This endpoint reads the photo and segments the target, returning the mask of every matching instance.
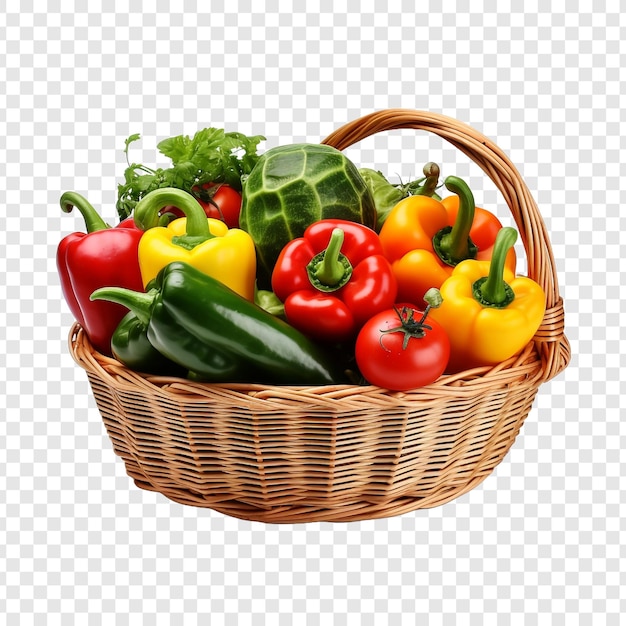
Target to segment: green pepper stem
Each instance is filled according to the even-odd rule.
[[[145,293],[119,287],[105,287],[96,290],[90,295],[90,300],[105,300],[119,304],[127,308],[135,314],[140,322],[146,326],[148,325],[151,317],[151,310],[157,294],[157,289],[151,290]]]
[[[332,232],[327,248],[319,254],[315,255],[311,261],[307,266],[307,272],[312,285],[321,291],[327,292],[336,290],[340,288],[348,282],[352,274],[352,267],[349,261],[345,255],[341,254],[341,249],[344,239],[344,231],[340,228],[335,228]]]
[[[62,194],[60,201],[60,205],[63,212],[67,213],[71,213],[74,206],[78,209],[84,218],[86,227],[88,233],[108,229],[109,227],[91,204],[83,196],[76,192],[69,191]]]
[[[477,249],[470,238],[470,231],[473,224],[475,212],[475,203],[473,195],[468,185],[461,179],[455,176],[449,176],[443,181],[446,188],[459,196],[459,207],[454,225],[443,229],[435,235],[434,246],[436,251],[445,263],[453,266],[466,259],[475,258]]]
[[[439,184],[440,169],[437,163],[429,162],[424,166],[423,171],[424,177],[407,183],[400,186],[402,197],[406,197],[410,195],[415,195],[433,197]]]
[[[436,190],[439,183],[440,170],[439,165],[433,162],[429,162],[424,166],[423,171],[424,176],[426,177],[421,188],[416,195],[420,195],[432,197]]]
[[[340,282],[345,272],[343,264],[339,261],[339,257],[344,238],[344,232],[341,228],[336,228],[332,231],[330,239],[322,260],[315,266],[315,274],[319,281],[329,286],[333,286]]]
[[[145,195],[136,205],[134,211],[134,221],[138,228],[145,230],[158,226],[160,219],[159,212],[167,206],[175,206],[181,210],[187,218],[186,227],[186,235],[179,238],[181,246],[186,238],[193,241],[192,247],[204,241],[213,237],[209,229],[206,213],[197,200],[189,193],[180,189],[169,187],[154,190]]]
[[[514,297],[512,290],[509,285],[505,282],[503,276],[506,258],[509,250],[514,246],[518,235],[516,230],[511,227],[503,227],[497,234],[490,263],[489,275],[483,279],[479,279],[480,283],[477,287],[480,297],[481,303],[485,306],[503,307],[509,304]]]

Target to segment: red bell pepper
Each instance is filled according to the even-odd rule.
[[[87,233],[76,232],[64,237],[58,246],[56,259],[63,294],[73,315],[83,328],[94,348],[105,355],[111,355],[111,338],[118,324],[128,311],[124,306],[105,301],[91,301],[90,296],[95,289],[107,286],[117,286],[144,292],[139,268],[137,250],[143,231],[138,229],[131,217],[114,228],[110,228],[86,199],[76,192],[66,192],[61,197],[60,202],[63,212],[70,213],[75,205],[84,217]]]
[[[290,241],[282,250],[275,265],[272,276],[272,288],[275,294],[284,304],[286,320],[293,326],[310,337],[327,342],[341,342],[354,339],[362,325],[375,314],[390,307],[396,302],[397,286],[390,264],[384,256],[382,246],[376,233],[371,229],[358,223],[337,219],[324,219],[309,225],[302,237]]]

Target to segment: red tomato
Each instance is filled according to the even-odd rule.
[[[242,201],[242,196],[237,190],[225,184],[220,184],[214,192],[211,184],[203,185],[204,190],[208,191],[207,200],[204,200],[201,193],[199,200],[205,211],[207,217],[215,218],[224,221],[229,228],[239,228],[239,218]]]
[[[406,391],[427,385],[438,379],[446,369],[450,354],[450,341],[444,329],[434,320],[425,318],[423,312],[410,305],[400,305],[379,313],[366,322],[358,335],[355,348],[356,362],[363,377],[371,384],[396,391]]]
[[[203,208],[207,217],[218,219],[224,221],[229,228],[238,228],[242,199],[241,194],[235,189],[225,184],[216,185],[212,183],[205,183],[200,189],[194,188],[194,192],[198,197],[198,201]],[[176,207],[172,206],[167,206],[159,214],[170,214],[176,217],[184,217],[184,213]]]

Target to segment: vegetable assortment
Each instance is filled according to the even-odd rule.
[[[223,183],[240,193],[242,186],[242,177],[250,173],[258,161],[257,148],[259,143],[266,138],[259,136],[246,136],[240,133],[232,132],[228,133],[221,129],[207,128],[197,132],[192,138],[181,135],[163,140],[156,146],[161,153],[172,161],[171,167],[152,169],[143,164],[129,163],[128,154],[130,145],[140,139],[140,134],[131,135],[125,142],[125,151],[128,166],[124,173],[125,183],[118,185],[118,198],[116,206],[120,219],[125,219],[131,215],[138,201],[153,190],[168,187],[182,189],[191,193],[202,203],[211,205],[211,196],[206,190]]]
[[[475,206],[474,195],[465,181],[449,174],[441,184],[438,164],[426,163],[423,178],[394,186],[381,171],[358,167],[336,149],[316,143],[278,146],[258,155],[258,144],[265,138],[207,128],[190,137],[173,137],[158,143],[159,151],[173,162],[169,168],[153,168],[128,161],[128,148],[140,135],[128,137],[125,148],[128,164],[117,193],[118,226],[109,227],[84,197],[73,191],[61,195],[61,209],[69,213],[75,206],[84,217],[87,232],[68,235],[58,245],[57,264],[65,300],[96,350],[145,375],[172,376],[212,383],[248,383],[290,385],[370,384],[401,392],[431,384],[444,375],[476,367],[496,365],[520,352],[532,339],[543,319],[547,299],[540,286],[529,278],[516,275],[516,229],[504,226],[492,212]]]

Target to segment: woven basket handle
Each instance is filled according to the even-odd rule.
[[[534,338],[538,345],[544,364],[544,378],[548,380],[564,369],[570,360],[570,347],[564,332],[564,317],[563,302],[559,292],[555,262],[546,227],[532,195],[515,167],[504,152],[492,141],[469,126],[452,118],[435,113],[406,109],[388,109],[371,113],[342,126],[321,142],[341,150],[379,132],[401,129],[413,129],[431,132],[446,140],[465,154],[485,172],[502,194],[510,210],[520,234],[527,258],[529,276],[542,286],[547,296],[547,309],[542,323]]]

